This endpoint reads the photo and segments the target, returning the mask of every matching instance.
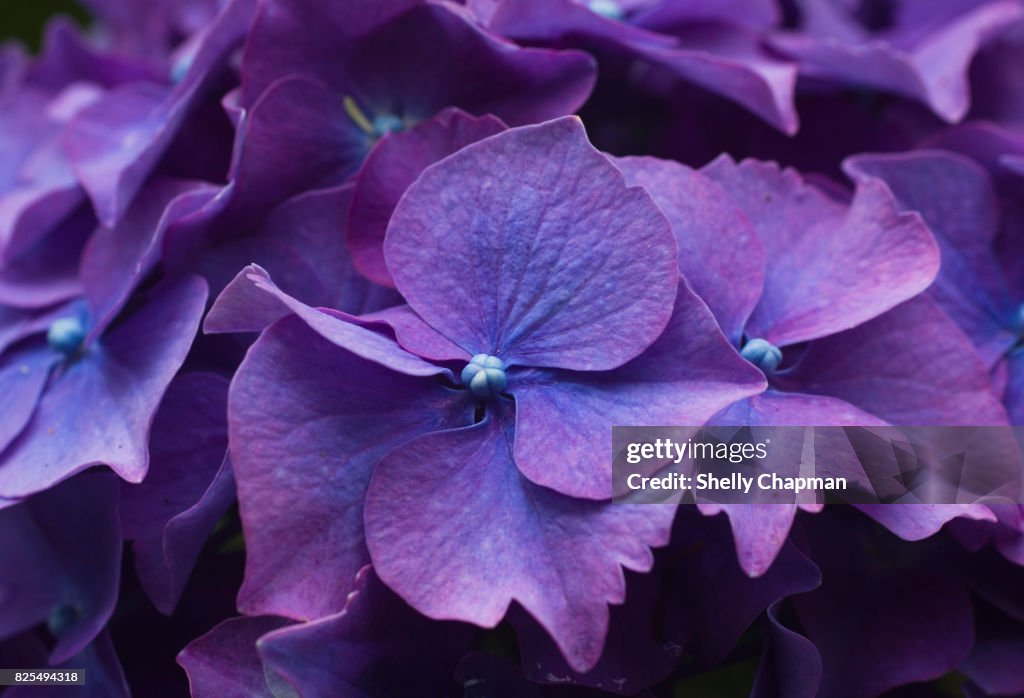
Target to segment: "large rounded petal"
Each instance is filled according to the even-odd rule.
[[[385,242],[385,257],[397,287],[425,321],[472,355],[484,351],[509,363],[586,370],[613,369],[639,354],[660,335],[670,316],[678,278],[677,250],[668,222],[641,188],[627,188],[620,172],[588,143],[580,120],[569,117],[540,125],[510,130],[467,147],[425,171],[397,205]]]
[[[930,232],[917,214],[899,212],[894,198],[885,185],[875,180],[861,183],[849,205],[838,202],[819,189],[803,181],[796,172],[765,163],[747,160],[737,165],[725,155],[701,170],[724,187],[736,205],[749,217],[765,248],[767,267],[762,297],[747,326],[747,336],[764,338],[779,346],[806,341],[853,327],[920,293],[931,284],[939,268],[939,250]]]
[[[368,544],[374,566],[383,581],[418,610],[433,618],[467,621],[490,628],[497,625],[515,600],[549,632],[574,671],[586,671],[599,660],[609,621],[608,603],[620,603],[626,598],[622,567],[645,572],[654,563],[650,547],[667,544],[675,507],[657,504],[597,503],[573,499],[534,485],[520,475],[513,462],[508,417],[499,413],[472,427],[428,434],[395,450],[378,465],[367,496],[365,518]]]
[[[670,223],[679,245],[679,262],[686,280],[711,310],[731,342],[738,346],[747,320],[760,298],[765,270],[764,250],[756,232],[722,187],[704,175],[676,162],[646,157],[626,157],[613,160],[629,184],[642,186],[649,192]]]
[[[411,377],[360,358],[328,342],[293,315],[272,325],[250,350],[231,387],[229,405],[231,454],[247,546],[246,577],[239,595],[239,608],[250,614],[264,613],[309,620],[340,611],[350,590],[348,583],[368,561],[363,538],[363,501],[373,468],[389,451],[412,438],[452,423],[467,423],[473,407],[435,379]]]

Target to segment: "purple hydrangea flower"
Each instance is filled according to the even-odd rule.
[[[899,212],[892,193],[878,180],[863,180],[848,203],[845,192],[821,189],[801,180],[796,173],[753,161],[736,164],[724,156],[697,173],[676,163],[629,157],[616,162],[630,181],[647,187],[672,223],[681,247],[680,266],[696,292],[706,301],[729,338],[769,378],[766,392],[735,404],[716,418],[721,423],[744,425],[1006,423],[1006,416],[991,390],[984,366],[950,319],[933,302],[915,297],[930,285],[938,269],[938,251],[930,231],[915,214]],[[765,572],[787,537],[795,506],[775,505],[708,505],[702,505],[707,514],[725,509],[733,521],[742,565],[752,576]],[[935,398],[935,385],[943,385],[941,401]]]
[[[515,599],[552,634],[572,666],[583,670],[598,659],[607,621],[607,604],[624,598],[619,566],[642,570],[650,566],[650,547],[666,543],[672,507],[609,505],[611,479],[606,430],[614,423],[700,423],[729,402],[762,389],[762,377],[727,345],[703,304],[679,280],[676,246],[667,223],[644,191],[626,186],[613,166],[588,145],[578,121],[570,119],[508,131],[470,146],[425,171],[400,202],[388,230],[384,258],[410,309],[365,320],[305,307],[280,293],[258,269],[248,274],[257,286],[273,293],[297,315],[274,323],[254,346],[234,382],[230,400],[232,454],[250,554],[239,606],[247,612],[310,618],[337,611],[347,589],[337,583],[372,558],[378,574],[409,603],[426,614],[491,626]],[[219,301],[238,307],[243,327],[274,318],[263,302],[241,303],[237,285]],[[585,570],[566,563],[583,548],[590,563]],[[391,328],[404,350],[371,327]],[[308,537],[310,526],[322,526],[327,536]],[[257,397],[275,385],[273,403]],[[451,255],[445,267],[434,263],[436,254]]]
[[[116,229],[99,229],[91,238],[80,267],[83,295],[56,307],[32,314],[7,312],[6,344],[0,347],[0,375],[3,391],[17,398],[0,416],[0,498],[24,498],[92,465],[105,464],[130,481],[138,482],[146,474],[149,426],[168,384],[184,361],[196,331],[207,297],[206,285],[199,278],[170,278],[135,295],[133,291],[152,264],[151,251],[165,224],[165,206],[185,190],[179,183],[153,184]]]

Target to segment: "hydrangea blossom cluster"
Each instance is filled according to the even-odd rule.
[[[85,669],[86,686],[53,688],[62,695],[248,697],[685,695],[772,698],[1023,695],[1024,684],[1024,499],[942,504],[647,504],[613,501],[612,426],[1024,426],[1024,3],[1019,0],[116,0],[88,0],[89,26],[52,18],[36,55],[9,41],[0,48],[0,668]],[[12,698],[43,689],[6,688]]]

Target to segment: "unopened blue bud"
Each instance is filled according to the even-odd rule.
[[[56,320],[50,327],[46,337],[51,348],[68,356],[74,354],[80,350],[86,337],[86,330],[81,319],[77,317],[66,317]]]
[[[372,121],[372,124],[375,135],[379,138],[390,133],[399,132],[405,129],[405,123],[398,117],[390,114],[384,114],[375,117]]]
[[[780,349],[766,340],[759,338],[748,340],[741,350],[740,354],[767,375],[772,374],[778,367],[782,360],[782,353]]]
[[[621,20],[624,15],[624,11],[615,0],[588,0],[587,6],[592,12],[608,19],[617,20]]]
[[[461,372],[461,382],[479,399],[489,399],[498,396],[504,391],[507,385],[506,367],[503,361],[497,357],[486,354],[476,354]]]
[[[73,605],[64,603],[53,608],[47,620],[47,629],[54,638],[59,638],[79,620],[79,614]]]

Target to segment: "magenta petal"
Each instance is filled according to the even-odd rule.
[[[449,109],[405,132],[393,133],[382,139],[366,158],[357,176],[349,223],[348,243],[356,268],[369,279],[383,285],[394,286],[384,258],[383,245],[387,226],[396,205],[405,191],[425,168],[469,144],[495,134],[507,128],[493,116],[473,117],[457,109]]]
[[[293,313],[321,336],[337,346],[348,350],[356,355],[410,376],[428,376],[450,374],[448,369],[429,363],[403,349],[390,338],[362,325],[366,324],[387,327],[383,323],[375,322],[363,323],[357,318],[345,313],[311,308],[280,290],[263,268],[251,264],[237,276],[217,300],[207,319],[205,330],[212,333],[223,332],[258,331],[279,318]]]
[[[415,608],[433,618],[460,620],[491,628],[498,623],[515,600],[549,632],[574,671],[586,671],[598,661],[608,627],[608,603],[620,603],[626,598],[622,567],[645,572],[654,563],[650,547],[667,544],[674,507],[654,504],[601,504],[571,499],[525,481],[514,465],[505,417],[492,417],[474,427],[428,434],[393,451],[378,465],[366,497],[365,519],[368,546],[376,571],[386,583]]]
[[[670,222],[678,243],[680,267],[687,281],[714,314],[730,341],[738,346],[746,321],[761,296],[764,273],[764,250],[753,228],[722,188],[706,176],[676,162],[646,157],[626,157],[613,160],[626,177],[627,183],[645,187]]]
[[[0,456],[0,497],[22,497],[49,486],[91,465],[105,464],[130,482],[142,481],[148,466],[148,433],[153,416],[169,383],[183,362],[195,335],[206,300],[206,286],[200,279],[192,279],[164,284],[147,293],[137,306],[131,307],[103,337],[87,347],[85,356],[59,367],[59,373],[47,388],[30,423]]]
[[[729,404],[765,390],[764,375],[741,357],[726,341],[704,304],[682,283],[672,317],[662,336],[639,357],[612,371],[579,373],[547,370],[521,374],[511,372],[509,389],[516,401],[515,462],[521,472],[533,482],[570,496],[592,499],[612,498],[611,433],[613,426],[701,425]]]
[[[701,170],[728,191],[736,206],[748,216],[764,246],[767,267],[762,297],[748,324],[747,335],[766,339],[779,346],[805,341],[854,327],[922,291],[930,285],[939,268],[939,253],[933,237],[918,215],[899,212],[891,192],[878,181],[861,182],[849,206],[828,197],[823,191],[802,181],[796,172],[749,160],[737,165],[724,156]]]
[[[987,369],[968,339],[949,317],[928,296],[920,296],[859,327],[810,343],[796,366],[778,380],[792,389],[839,398],[893,424],[914,425],[1007,425],[1006,412],[992,391]]]
[[[378,580],[369,566],[360,571],[342,612],[309,623],[280,629],[260,639],[257,648],[266,666],[296,688],[301,696],[330,696],[334,698],[370,698],[377,696],[449,695],[453,688],[453,667],[470,645],[475,631],[470,626],[432,621],[417,613]]]
[[[178,656],[178,662],[188,674],[191,694],[195,698],[275,698],[275,694],[270,689],[263,665],[257,653],[257,642],[262,636],[283,626],[288,622],[282,619],[270,617],[240,617],[222,622],[206,634],[190,643]]]
[[[588,143],[581,121],[568,117],[539,125],[509,130],[465,148],[427,170],[404,195],[393,216],[385,242],[385,256],[397,287],[412,307],[429,324],[472,355],[484,351],[509,363],[586,370],[613,369],[639,354],[660,335],[670,316],[679,273],[675,241],[665,218],[641,188],[627,188],[620,172]]]
[[[229,401],[231,452],[247,546],[246,577],[239,595],[239,607],[248,613],[271,613],[298,619],[311,619],[342,610],[349,590],[348,582],[368,560],[363,539],[363,502],[372,469],[383,456],[403,442],[448,423],[466,423],[472,406],[434,380],[410,377],[356,357],[323,339],[298,318],[290,317],[273,324],[251,348],[232,385]]]
[[[123,488],[121,514],[125,538],[132,541],[136,567],[141,584],[159,610],[168,615],[173,611],[203,545],[219,519],[234,500],[234,487],[230,469],[225,459],[227,448],[227,380],[213,374],[189,373],[179,377],[171,384],[154,420],[150,442],[150,466],[148,475],[140,485]]]
[[[70,624],[60,634],[50,656],[51,664],[59,664],[82,651],[105,626],[115,606],[121,560],[121,539],[117,513],[118,481],[108,473],[86,473],[12,507],[0,510],[0,528],[4,529],[0,542],[0,637],[5,637],[47,621],[53,612],[71,612]]]

